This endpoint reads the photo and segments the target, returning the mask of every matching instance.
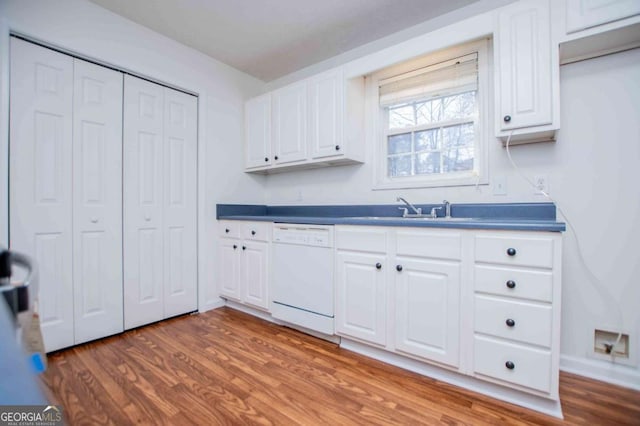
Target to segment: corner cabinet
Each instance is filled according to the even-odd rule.
[[[494,57],[495,71],[496,107],[496,135],[505,142],[510,136],[510,144],[546,141],[554,140],[556,131],[559,127],[559,79],[558,46],[551,41],[550,11],[548,1],[530,0],[522,0],[498,10],[496,21]]]
[[[364,162],[364,78],[344,79],[342,68],[337,68],[249,100],[245,103],[245,172],[272,173],[295,169],[312,168],[343,164]]]
[[[266,311],[269,306],[269,291],[270,233],[270,223],[264,222],[220,221],[218,225],[219,232],[218,253],[218,274],[219,292],[222,297]]]

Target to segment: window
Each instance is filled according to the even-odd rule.
[[[373,78],[377,94],[377,108],[379,112],[379,130],[376,175],[377,188],[400,188],[459,185],[474,185],[486,182],[486,137],[483,133],[481,119],[486,113],[485,101],[487,88],[485,72],[486,42],[476,42],[404,64],[381,72]]]

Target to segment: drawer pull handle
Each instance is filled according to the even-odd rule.
[[[225,230],[225,233],[229,233],[230,231],[227,227]]]
[[[402,265],[397,265],[396,268],[397,271],[399,272],[403,270],[403,269]]]
[[[516,287],[516,285],[515,281],[511,280],[509,280],[506,282],[506,286],[510,289],[512,289]]]
[[[233,246],[234,251],[236,248],[237,250],[237,246],[235,243]]]
[[[256,235],[256,231],[254,230],[252,230],[251,233],[251,235]]]
[[[511,361],[507,361],[505,364],[505,367],[508,369],[513,370],[515,368],[515,364]]]
[[[246,246],[242,246],[242,250],[246,250]]]
[[[515,325],[515,321],[512,319],[507,319],[506,321],[506,325],[510,327],[514,327]]]
[[[508,248],[507,250],[507,254],[510,256],[515,256],[516,254],[516,249],[514,248]]]
[[[380,263],[376,263],[375,268],[376,266],[376,269],[380,270],[382,268],[382,264]]]

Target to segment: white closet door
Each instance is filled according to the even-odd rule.
[[[10,153],[10,247],[34,257],[39,267],[39,305],[40,317],[46,352],[72,345],[74,341],[73,319],[72,246],[72,131],[73,58],[18,39],[11,38]]]
[[[164,166],[163,170],[164,190],[164,318],[197,310],[197,266],[196,239],[197,159],[197,97],[164,87]]]
[[[125,75],[124,107],[123,174],[123,213],[124,299],[124,327],[128,329],[163,319],[163,181],[164,177],[163,162],[163,87],[129,75]]]
[[[73,252],[75,343],[81,343],[123,331],[122,230],[122,105],[123,73],[76,59],[74,63],[73,178]]]

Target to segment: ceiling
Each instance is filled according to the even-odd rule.
[[[90,1],[260,79],[267,82],[355,48],[403,29],[473,3],[478,0],[133,0],[90,0]]]

